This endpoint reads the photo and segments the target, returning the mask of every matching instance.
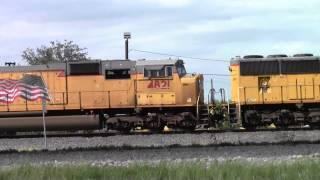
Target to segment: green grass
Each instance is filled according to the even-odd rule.
[[[118,167],[106,166],[102,167],[83,165],[73,166],[69,165],[57,166],[50,165],[42,166],[34,166],[26,165],[18,167],[4,169],[0,170],[0,179],[6,180],[13,179],[24,179],[28,180],[41,179],[75,179],[79,180],[84,179],[154,179],[230,179],[242,179],[246,180],[255,179],[259,180],[268,179],[286,179],[290,180],[299,179],[320,179],[320,160],[299,160],[299,161],[283,163],[252,163],[236,161],[232,161],[220,163],[214,163],[208,166],[202,163],[187,163],[173,164],[163,163],[156,165],[148,165],[138,164],[127,167]]]

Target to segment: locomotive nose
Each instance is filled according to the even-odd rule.
[[[182,90],[184,101],[185,103],[190,104],[195,104],[200,103],[196,101],[204,102],[203,101],[203,75],[201,74],[197,74],[193,73],[185,76],[181,78]]]

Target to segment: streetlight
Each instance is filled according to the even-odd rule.
[[[128,60],[129,58],[129,49],[128,51],[129,41],[128,41],[131,37],[131,33],[129,32],[124,32],[123,36],[124,34],[125,44],[125,59]]]

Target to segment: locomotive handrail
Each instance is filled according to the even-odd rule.
[[[227,110],[229,116],[230,113],[230,105],[229,98],[228,94],[226,94],[227,102],[226,100],[227,104]]]
[[[200,92],[197,98],[197,102],[196,107],[197,109],[196,110],[197,120],[199,120],[199,106],[200,96]]]
[[[69,105],[72,106],[78,104],[78,106],[81,110],[83,107],[83,95],[87,94],[88,93],[106,93],[106,99],[107,101],[105,105],[109,108],[113,107],[112,106],[111,99],[111,93],[114,92],[122,92],[124,93],[129,91],[125,90],[117,90],[107,91],[102,90],[98,91],[74,91],[68,92],[70,98],[70,95],[75,98],[74,101],[69,101]],[[57,101],[53,98],[52,101],[48,102],[48,105],[53,106],[59,105],[65,109],[67,105],[66,102],[66,95],[67,93],[63,91],[51,91],[50,94],[54,97],[56,96],[61,99]],[[30,100],[25,99],[24,101],[18,101],[14,103],[14,106],[18,107],[19,109],[23,109],[23,111],[29,111],[29,107],[32,106],[40,105],[41,104],[37,101],[33,102],[29,104]],[[9,96],[7,93],[6,97],[6,101],[0,103],[0,107],[2,107],[6,108],[6,111],[9,112],[11,111],[10,106]]]
[[[269,87],[274,88],[289,87],[298,87],[296,86],[310,87],[317,86],[313,84],[297,84],[299,85],[294,84],[290,84],[288,85],[284,85],[286,86],[280,85],[273,85]],[[245,88],[243,87],[248,88],[259,88],[259,86],[244,86],[241,88]]]
[[[267,104],[271,102],[279,102],[283,103],[288,102],[294,102],[294,100],[300,101],[300,103],[303,102],[310,100],[315,100],[315,90],[316,86],[313,84],[308,85],[304,84],[300,84],[302,85],[296,85],[274,86],[270,86],[270,89],[273,89],[274,91],[270,93],[264,91],[258,86],[251,86],[241,87],[239,92],[241,99],[241,104],[250,104],[253,102],[258,103]],[[289,93],[285,97],[285,92],[289,91],[287,90],[293,90],[290,92],[294,92],[289,96]],[[272,96],[277,96],[280,97],[276,99],[272,99]],[[253,95],[252,90],[256,90],[254,89],[258,89]],[[251,100],[254,96],[257,99]],[[320,86],[319,84],[319,88],[320,90]]]

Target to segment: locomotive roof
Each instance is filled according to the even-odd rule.
[[[267,57],[263,58],[247,58],[249,59],[237,57],[236,58],[232,58],[230,62],[231,66],[233,64],[239,64],[241,62],[253,62],[270,61],[303,61],[316,60],[320,60],[320,56],[308,56],[304,57],[281,57],[271,58]]]
[[[136,66],[140,66],[141,67],[146,66],[150,67],[155,66],[173,65],[178,64],[183,64],[183,60],[176,60],[168,59],[166,60],[139,60],[135,61],[131,60],[95,60],[76,62],[70,62],[67,64],[79,64],[94,63],[98,63],[102,65],[105,69],[130,69]],[[50,63],[52,64],[38,65],[27,65],[19,66],[21,65],[13,66],[0,66],[0,72],[16,72],[31,71],[35,71],[56,70],[65,70],[66,68],[66,64],[64,63]]]
[[[173,60],[175,59],[167,59],[165,60],[140,60],[136,61],[136,65],[139,66],[145,66],[160,65],[168,65],[183,64],[183,61],[179,59]]]
[[[320,56],[306,56],[304,57],[291,57],[261,58],[248,58],[250,59],[243,58],[239,58],[231,60],[231,65],[240,65],[240,75],[244,76],[249,75],[247,76],[258,75],[274,75],[285,74],[283,75],[290,74],[301,74],[320,73]]]
[[[136,61],[137,71],[141,73],[145,72],[144,71],[144,69],[151,70],[160,70],[164,68],[164,66],[169,65],[174,65],[183,64],[183,61],[178,59],[179,60],[168,59],[166,60],[140,60]]]
[[[31,71],[36,71],[53,70],[61,70],[65,69],[65,63],[55,63],[55,64],[37,65],[33,65],[15,66],[0,66],[0,72],[14,72]]]
[[[124,60],[109,60],[105,61],[101,61],[101,62],[105,69],[111,70],[112,69],[130,69],[134,67],[136,63],[134,62],[136,61]]]

